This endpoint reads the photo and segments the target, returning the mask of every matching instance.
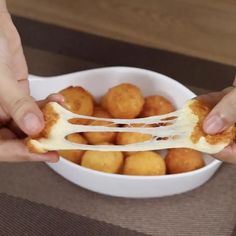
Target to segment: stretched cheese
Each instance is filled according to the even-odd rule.
[[[174,148],[178,148],[182,147],[195,149],[207,153],[216,153],[222,150],[231,143],[235,136],[235,129],[233,125],[222,133],[214,135],[205,134],[202,128],[203,121],[211,109],[203,103],[197,100],[190,100],[185,104],[183,108],[174,112],[165,115],[134,119],[121,119],[101,118],[86,116],[75,114],[67,110],[60,105],[54,102],[50,102],[43,108],[43,112],[45,120],[45,128],[37,137],[29,138],[27,140],[27,147],[33,152],[43,153],[48,151],[57,150],[74,150],[78,149],[85,150],[112,151],[142,151],[163,149]],[[144,142],[124,145],[91,145],[74,143],[65,139],[66,135],[77,132],[138,132],[152,135],[152,139]],[[73,118],[80,118],[87,119],[108,121],[118,125],[129,125],[129,127],[90,126],[86,125],[78,125],[69,123],[68,120]],[[142,123],[143,127],[132,127],[132,124],[138,124]],[[152,124],[157,127],[145,127],[148,124]]]

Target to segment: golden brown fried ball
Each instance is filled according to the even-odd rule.
[[[59,93],[64,96],[65,102],[65,106],[66,106],[68,110],[72,111],[73,113],[77,113],[77,114],[90,116],[93,114],[94,104],[94,100],[91,94],[83,88],[78,86],[74,87],[71,86],[67,88],[60,91]],[[86,124],[88,120],[84,119],[70,119],[71,123],[80,124]]]
[[[123,165],[123,162],[124,158],[122,152],[102,151],[95,151],[87,150],[82,157],[81,165],[88,168],[99,171],[110,173],[118,173],[120,172]],[[108,143],[100,143],[104,145],[110,144]]]
[[[105,109],[106,111],[108,106],[107,105],[107,97],[105,93],[104,97],[103,95],[100,101],[100,103],[101,107]]]
[[[115,132],[85,132],[84,135],[90,144],[97,144],[103,142],[113,142],[115,138],[116,134]],[[106,110],[102,108],[97,106],[98,107],[95,107],[93,115],[94,117],[105,118],[112,118],[111,116]],[[110,123],[112,122],[105,121],[92,120],[88,121],[87,125],[100,126],[107,126],[114,127],[117,125]]]
[[[187,172],[195,170],[203,167],[205,164],[201,153],[197,151],[192,149],[182,148],[178,148],[174,149],[170,149],[165,159],[165,161],[167,169],[167,173],[172,174]]]
[[[59,149],[58,154],[66,159],[78,164],[80,164],[82,155],[83,155],[85,151],[81,150],[60,150]],[[70,134],[65,138],[68,140],[76,143],[83,144],[87,144],[87,140],[81,135],[77,133],[72,133],[74,134]]]
[[[142,94],[140,90],[137,86],[131,84],[125,83],[124,83],[111,88],[102,99],[101,104],[102,102],[102,106],[106,108],[111,115],[115,118],[125,118],[129,119],[137,117],[141,111],[144,103],[144,99]]]
[[[148,134],[139,133],[129,132],[119,132],[118,134],[117,132],[116,143],[116,144],[121,145],[131,144],[136,143],[147,141],[152,139],[152,135]],[[132,124],[132,126],[133,127],[141,127],[144,125],[142,124]],[[134,152],[125,152],[126,155],[130,155],[136,153]],[[150,125],[145,125],[145,127],[153,127]],[[131,127],[131,126],[127,125],[123,126],[126,127]]]
[[[162,96],[157,96],[153,95],[155,96],[149,96],[145,98],[145,102],[143,108],[141,112],[140,117],[146,117],[158,115],[163,115],[174,111],[175,109],[172,103],[168,100]]]
[[[127,175],[135,175],[148,176],[159,175],[163,175],[166,173],[166,169],[165,162],[159,154],[155,152],[151,151],[144,151],[142,152],[137,152],[127,157],[126,157],[124,165],[123,173]]]

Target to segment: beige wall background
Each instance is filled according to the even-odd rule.
[[[50,23],[94,34],[150,47],[162,49],[232,65],[236,65],[236,0],[52,0],[7,0],[9,10],[13,14],[44,22]]]

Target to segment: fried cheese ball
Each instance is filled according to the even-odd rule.
[[[144,99],[142,94],[140,90],[137,86],[131,84],[125,83],[113,87],[106,93],[101,102],[103,107],[105,107],[110,114],[115,118],[124,118],[131,119],[137,117],[141,111],[144,103]]]
[[[108,108],[107,103],[107,97],[105,93],[104,97],[103,95],[100,101],[101,107],[105,109],[106,110],[107,110],[107,106]]]
[[[90,144],[96,144],[104,142],[113,142],[115,138],[116,134],[115,132],[86,132],[83,134]],[[94,112],[93,115],[94,117],[105,118],[112,118],[110,114],[104,109],[101,107],[98,106],[94,108]],[[87,125],[100,126],[109,126],[114,127],[117,125],[110,123],[112,122],[105,121],[92,120],[88,121]]]
[[[81,150],[60,150],[59,149],[58,154],[66,159],[78,164],[80,164],[82,155],[83,155],[85,151]],[[82,144],[86,144],[88,143],[86,139],[81,135],[77,133],[72,133],[74,134],[70,134],[65,138],[68,140],[77,143]]]
[[[94,104],[94,100],[91,94],[83,88],[78,86],[75,87],[71,86],[69,87],[64,89],[59,92],[59,94],[63,95],[65,100],[65,105],[67,109],[74,113],[76,113],[82,115],[90,116],[93,114]],[[70,120],[71,123],[78,124],[86,124],[88,120],[84,119],[77,119],[75,118]]]
[[[82,157],[81,164],[81,166],[95,170],[103,172],[112,173],[118,173],[121,171],[123,164],[124,159],[123,154],[122,152],[102,151],[97,151],[87,150]],[[100,143],[106,145],[110,143]]]
[[[154,96],[149,96],[145,98],[145,102],[143,108],[141,112],[140,117],[146,117],[159,115],[163,115],[174,111],[175,109],[173,105],[169,100],[162,96],[152,95]]]
[[[166,171],[165,161],[163,159],[158,153],[151,151],[145,151],[141,152],[137,152],[125,158],[124,168],[123,169],[123,173],[127,175],[131,175],[150,176],[161,175],[165,175]]]
[[[139,133],[129,132],[119,132],[118,134],[117,132],[116,143],[116,144],[121,145],[131,144],[136,143],[147,141],[152,139],[152,135],[148,134]],[[133,127],[141,127],[144,125],[142,124],[132,124],[132,126]],[[134,152],[125,152],[126,155],[130,155],[136,153]],[[153,127],[150,125],[145,125],[145,127]],[[131,127],[131,126],[127,125],[123,126],[126,127]]]
[[[182,148],[178,148],[174,149],[170,149],[165,159],[165,161],[167,169],[167,173],[169,174],[173,174],[187,172],[195,170],[203,167],[205,164],[201,153],[197,151],[192,149]]]

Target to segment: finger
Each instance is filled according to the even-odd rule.
[[[11,118],[10,117],[3,109],[0,105],[0,125],[4,126],[5,125],[8,123]]]
[[[234,143],[232,144],[224,149],[224,150],[214,155],[214,157],[215,157],[220,160],[226,162],[236,164],[236,144]]]
[[[0,128],[0,139],[4,140],[15,139],[16,137],[16,136],[13,132],[6,128],[2,128],[1,130]]]
[[[30,153],[22,140],[8,140],[6,141],[0,141],[0,161],[11,162],[21,162],[25,161],[44,162],[56,162],[60,159],[59,158],[58,154],[55,152],[50,152],[43,154]]]
[[[51,102],[58,102],[60,104],[64,104],[64,97],[62,95],[58,94],[53,94],[49,95],[46,99],[41,101],[37,101],[37,103],[39,107],[43,107],[46,103]],[[14,121],[13,119],[7,126],[8,128],[14,132],[17,136],[18,137],[22,138],[26,136],[25,135]]]
[[[22,80],[18,80],[18,83],[21,88],[28,94],[30,94],[29,87],[29,83],[28,79],[20,79]]]
[[[5,111],[12,117],[17,124],[26,134],[31,135],[36,135],[42,130],[44,125],[43,116],[39,108],[32,98],[26,94],[26,92],[22,90],[17,82],[13,77],[13,75],[9,68],[5,64],[0,64],[0,103]]]
[[[25,58],[22,47],[21,42],[19,42],[19,44],[16,50],[16,51],[13,52],[12,63],[12,68],[14,75],[14,76],[16,79],[17,80],[26,80],[28,77],[28,70]]]
[[[27,136],[17,125],[14,121],[15,120],[11,120],[6,126],[5,124],[5,127],[14,133],[17,138],[22,138],[22,139],[26,137]]]
[[[227,128],[231,125],[236,122],[236,88],[233,88],[232,90],[220,99],[220,100],[208,115],[204,122],[203,127],[204,131],[209,134],[215,134],[221,132]]]
[[[1,106],[0,107],[0,125],[4,125],[9,122],[10,118],[11,119],[9,115],[5,112]],[[19,86],[20,84],[21,89],[23,89],[28,95],[29,93],[29,87],[28,80],[26,79],[24,80],[22,80],[18,81]]]
[[[211,107],[213,108],[228,92],[232,91],[233,87],[229,87],[223,90],[224,91],[217,92],[213,92],[196,97],[196,99],[202,101],[206,103]]]

